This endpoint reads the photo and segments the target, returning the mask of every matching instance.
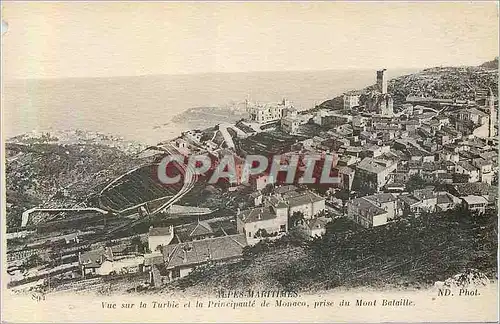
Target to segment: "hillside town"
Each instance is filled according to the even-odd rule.
[[[40,206],[23,211],[21,223],[7,230],[9,287],[18,290],[35,289],[46,291],[94,287],[106,288],[113,278],[131,282],[142,289],[155,289],[189,275],[195,269],[208,264],[230,263],[242,258],[248,248],[262,242],[276,241],[292,233],[307,241],[312,241],[324,235],[332,221],[341,218],[368,230],[434,213],[454,211],[477,217],[498,209],[498,100],[496,88],[463,86],[464,95],[454,96],[433,87],[412,83],[409,90],[397,88],[402,79],[391,81],[388,70],[382,69],[374,73],[375,84],[365,89],[346,92],[333,103],[326,103],[307,110],[296,106],[287,98],[269,104],[245,100],[246,117],[234,124],[222,123],[209,128],[186,131],[176,138],[145,150],[141,158],[150,164],[137,166],[109,182],[89,199],[71,206]],[[268,174],[254,178],[248,183],[207,184],[201,177],[192,182],[167,187],[155,182],[153,165],[165,154],[207,154],[216,160],[228,155],[234,156],[238,169],[248,156],[281,154],[287,160],[295,156],[316,155],[322,158],[332,154],[335,158],[332,171],[339,179],[338,183],[323,186],[319,184],[282,184]],[[488,69],[479,69],[473,77],[494,75]],[[459,78],[461,72],[453,69],[452,78]],[[448,75],[444,69],[431,74]],[[184,175],[191,170],[179,170]]]

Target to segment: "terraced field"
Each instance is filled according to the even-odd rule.
[[[182,181],[172,185],[163,185],[157,178],[157,163],[140,167],[125,175],[116,179],[104,189],[100,196],[100,202],[101,208],[108,209],[117,212],[121,212],[134,207],[138,207],[157,200],[174,195],[179,191],[182,186]],[[170,176],[175,176],[181,173],[176,168]]]

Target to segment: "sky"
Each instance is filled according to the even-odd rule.
[[[424,3],[326,2],[305,3],[295,2],[218,2],[43,2],[2,2],[2,20],[8,24],[8,31],[2,34],[2,72],[5,79],[26,78],[102,77],[217,72],[235,72],[364,68],[419,68],[443,65],[476,65],[498,56],[498,12],[496,1],[471,3],[463,2]]]

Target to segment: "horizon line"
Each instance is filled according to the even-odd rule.
[[[355,67],[332,68],[324,69],[314,69],[292,70],[265,70],[243,71],[209,71],[193,72],[181,73],[183,72],[175,73],[168,73],[124,75],[96,76],[71,76],[37,77],[17,77],[9,78],[3,77],[4,81],[17,81],[40,80],[77,79],[97,79],[114,78],[137,77],[160,76],[181,76],[198,75],[221,74],[241,74],[264,73],[278,73],[309,72],[343,71],[371,71],[369,70],[376,71],[380,69],[395,70],[421,70],[439,67],[478,67],[475,65],[442,65],[438,66],[416,67],[384,67],[382,66],[377,68]]]

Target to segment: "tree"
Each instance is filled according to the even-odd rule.
[[[294,212],[289,218],[289,226],[290,228],[298,225],[299,224],[303,224],[305,220],[304,215],[302,212],[298,211],[296,212]]]
[[[255,233],[255,237],[258,238],[264,238],[269,237],[269,235],[266,229],[260,228],[262,229],[260,229]]]
[[[141,253],[145,253],[147,248],[140,238],[139,236],[136,236],[131,239],[131,245],[136,248],[137,252]]]

